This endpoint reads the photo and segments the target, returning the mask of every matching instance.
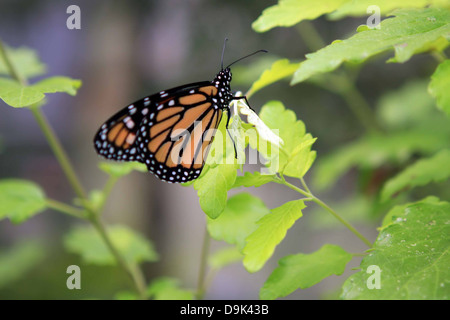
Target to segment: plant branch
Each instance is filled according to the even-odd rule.
[[[77,208],[71,206],[64,203],[60,202],[59,201],[47,198],[46,203],[49,208],[69,215],[75,217],[82,219],[86,219],[86,217],[84,216],[82,211]]]
[[[339,215],[330,207],[317,197],[314,197],[313,200],[315,202],[323,208],[329,212],[344,225],[352,232],[369,247],[371,248],[373,244],[360,233],[349,223]]]
[[[55,133],[49,124],[46,118],[39,108],[35,107],[31,107],[30,110],[43,133],[47,140],[53,152],[65,174],[70,184],[77,195],[80,199],[85,200],[87,199],[86,193],[83,188],[78,178],[68,157]]]
[[[310,21],[304,20],[298,25],[297,30],[308,48],[311,51],[316,51],[326,46],[326,44],[318,32]]]
[[[305,181],[303,177],[301,177],[300,180],[303,186],[308,193],[311,194],[311,192]]]
[[[85,208],[88,212],[88,219],[94,226],[122,269],[130,276],[137,291],[142,299],[146,299],[145,286],[142,282],[143,277],[139,268],[133,268],[126,263],[124,259],[113,244],[99,218],[100,213],[103,208],[106,198],[109,194],[116,181],[116,178],[111,178],[107,183],[104,190],[101,206],[96,211],[91,205],[82,186],[78,179],[74,170],[59,140],[41,111],[37,108],[30,108],[54,153],[71,185],[79,198],[80,198]]]
[[[25,86],[27,85],[27,80],[20,75],[17,71],[9,58],[8,54],[7,54],[5,46],[4,46],[2,41],[0,39],[0,53],[6,65],[11,76],[12,77],[22,85]]]
[[[362,94],[358,90],[355,85],[355,77],[351,77],[346,69],[343,73],[336,77],[329,75],[326,79],[326,83],[322,83],[316,79],[314,83],[318,84],[325,89],[341,95],[350,109],[368,131],[373,132],[379,132],[381,131],[380,127],[376,121],[375,115],[369,104]],[[302,21],[299,25],[297,29],[300,35],[310,51],[314,52],[324,47],[325,43],[318,32],[310,22],[306,21]]]
[[[200,263],[198,275],[197,287],[196,296],[197,300],[199,300],[203,299],[205,292],[205,282],[206,272],[210,242],[210,236],[206,227],[205,228],[205,232],[204,232],[202,248],[201,253]]]
[[[356,116],[369,132],[380,132],[381,130],[378,125],[376,121],[376,117],[368,102],[361,93],[356,87],[354,83],[346,75],[341,77],[341,83],[333,85],[336,87],[345,84],[345,89],[338,93],[343,97],[349,107]]]
[[[108,181],[103,192],[104,198],[99,209],[95,210],[92,206],[76,174],[70,161],[57,136],[38,106],[36,105],[29,108],[41,129],[70,184],[81,201],[83,206],[88,214],[86,218],[91,222],[114,257],[119,265],[130,277],[141,299],[147,299],[145,280],[141,270],[136,266],[130,266],[125,260],[112,242],[103,225],[99,219],[100,209],[102,209],[107,197],[116,181],[113,178]],[[17,71],[9,58],[1,39],[0,41],[0,54],[4,61],[11,76],[19,83],[24,86],[28,85],[27,79],[23,78]],[[84,218],[81,213],[72,207],[54,200],[47,199],[47,205],[51,208],[64,213],[80,218]]]
[[[34,106],[29,108],[34,116],[37,122],[44,134],[57,159],[74,190],[79,198],[86,199],[86,194],[82,187],[68,158],[68,157],[56,135],[43,114],[38,107]],[[27,80],[20,75],[15,68],[10,59],[1,40],[0,41],[0,52],[11,76],[24,87],[28,84]]]
[[[441,63],[447,59],[447,57],[445,53],[446,52],[440,51],[433,51],[431,54],[435,60],[439,63]]]
[[[373,244],[360,233],[349,223],[324,202],[315,196],[311,193],[304,190],[286,181],[283,175],[280,174],[281,179],[279,179],[279,183],[280,183],[297,192],[305,196],[323,208],[330,213],[346,227],[368,246],[371,248]],[[302,183],[306,184],[303,179]]]
[[[145,280],[140,268],[130,266],[123,257],[114,245],[111,240],[106,230],[101,222],[97,216],[93,215],[89,217],[89,220],[100,235],[102,239],[107,246],[110,251],[113,255],[121,268],[126,271],[126,272],[133,282],[135,286],[140,298],[143,300],[147,299],[147,296],[145,288]]]
[[[102,212],[106,203],[107,198],[108,199],[110,194],[118,179],[117,177],[111,175],[107,181],[102,191],[102,197],[101,202],[97,209],[99,215]]]

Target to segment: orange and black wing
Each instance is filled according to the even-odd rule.
[[[212,141],[216,130],[221,120],[223,112],[214,102],[218,89],[209,82],[205,82],[192,86],[188,89],[173,95],[169,94],[142,120],[141,131],[137,137],[137,143],[141,151],[140,157],[151,172],[164,181],[176,183],[189,181],[197,178],[202,170]]]
[[[140,158],[140,151],[136,144],[140,126],[145,116],[145,112],[149,112],[149,108],[145,108],[146,98],[130,105],[120,111],[114,115],[100,127],[94,138],[94,145],[98,154],[108,159],[119,161],[143,161]]]
[[[94,144],[98,153],[105,158],[120,161],[139,161],[145,163],[150,171],[163,180],[170,182],[186,182],[197,178],[203,168],[209,148],[221,119],[223,111],[217,104],[218,89],[211,82],[205,81],[178,87],[149,96],[130,105],[117,113],[101,126],[94,139]]]

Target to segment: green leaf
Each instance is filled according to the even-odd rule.
[[[134,170],[141,172],[146,172],[148,171],[146,165],[142,163],[138,162],[100,162],[99,164],[99,168],[103,171],[107,173],[108,175],[113,176],[118,178],[128,174],[132,172]]]
[[[284,142],[281,149],[273,145],[264,150],[265,144],[251,136],[249,141],[251,147],[258,150],[269,162],[268,166],[270,173],[280,172],[282,170],[284,175],[292,177],[301,178],[311,166],[315,158],[315,152],[311,150],[311,144],[315,141],[306,131],[304,123],[296,118],[295,113],[291,110],[286,109],[282,103],[278,101],[271,101],[264,105],[260,113],[260,117],[268,127],[274,131]]]
[[[242,260],[243,256],[243,255],[237,247],[229,247],[222,249],[213,253],[210,257],[209,260],[209,264],[212,268],[216,270],[224,268],[226,266]]]
[[[450,256],[449,252],[450,244],[449,236],[450,232],[450,203],[446,202],[434,203],[420,202],[406,207],[401,214],[393,222],[382,229],[374,245],[373,249],[362,261],[360,266],[361,270],[347,279],[343,286],[342,299],[384,299],[396,300],[405,299],[414,300],[437,299],[448,300],[450,296],[449,286],[450,282],[449,274]],[[367,283],[372,284],[373,279],[368,277],[377,275],[371,271],[367,272],[369,266],[377,266],[380,271],[380,289],[369,289]]]
[[[302,216],[302,211],[300,211],[306,207],[302,199],[288,202],[277,208],[271,210],[271,213],[264,216],[257,222],[258,228],[247,237],[245,246],[243,252],[245,256],[243,261],[244,265],[248,272],[255,272],[261,269],[265,263],[272,255],[276,247],[285,237],[288,229]]]
[[[270,7],[264,10],[261,15],[252,25],[253,29],[258,32],[264,32],[276,27],[289,27],[294,25],[303,20],[312,20],[324,14],[334,11],[349,0],[336,0],[332,1],[322,0],[315,0],[313,5],[309,0],[279,0],[278,4]]]
[[[226,115],[224,115],[217,130],[208,155],[205,166],[199,178],[194,181],[193,185],[198,195],[201,208],[210,218],[214,219],[220,216],[226,206],[228,190],[232,188],[236,179],[237,173],[239,166],[235,158],[234,146],[226,130]]]
[[[64,243],[68,251],[81,255],[85,263],[99,265],[116,265],[116,260],[96,230],[90,227],[77,227],[72,230],[65,236]],[[152,262],[157,260],[158,256],[151,242],[135,231],[124,226],[116,225],[107,228],[107,232],[113,244],[129,264],[140,263],[146,261]]]
[[[436,103],[439,108],[450,116],[450,89],[449,91],[450,83],[450,60],[448,59],[438,65],[436,70],[431,77],[431,81],[429,85],[429,91],[432,96],[436,98]]]
[[[400,205],[394,206],[385,216],[383,220],[381,225],[380,230],[391,224],[396,221],[401,221],[405,218],[402,218],[403,215],[405,211],[405,209],[412,205],[419,203],[438,203],[440,202],[439,198],[438,198],[434,196],[430,196],[426,198],[421,200],[414,203],[408,203]]]
[[[381,200],[385,201],[396,195],[403,190],[425,185],[431,182],[440,182],[446,180],[450,177],[450,150],[443,150],[430,158],[426,159],[422,159],[418,161],[387,181],[381,192]]]
[[[234,184],[237,174],[237,169],[236,165],[223,164],[209,169],[201,179],[194,182],[194,187],[198,192],[199,201],[202,209],[211,219],[215,219],[219,217],[225,209],[227,201],[227,192]]]
[[[65,77],[52,77],[40,81],[32,85],[27,86],[23,86],[16,81],[4,78],[0,78],[0,98],[7,104],[15,108],[20,108],[29,106],[37,103],[44,99],[46,93],[64,92],[74,96],[81,85],[81,81],[72,79]]]
[[[14,223],[21,223],[40,212],[44,211],[46,208],[46,203],[45,194],[39,186],[32,182],[26,180],[14,179],[5,179],[0,181],[0,219],[9,218]]]
[[[314,181],[317,187],[322,188],[330,186],[342,175],[352,167],[356,167],[360,169],[372,169],[377,168],[385,164],[398,165],[405,163],[413,154],[430,155],[449,147],[450,133],[450,126],[448,126],[448,118],[442,116],[442,113],[436,110],[433,99],[427,92],[427,80],[412,80],[397,90],[389,92],[382,96],[377,104],[376,112],[380,123],[390,130],[383,135],[375,135],[362,137],[357,141],[351,143],[336,151],[322,157],[317,161]]]
[[[317,251],[310,254],[300,254],[290,255],[283,258],[278,262],[279,266],[273,271],[263,286],[260,291],[260,299],[265,300],[272,300],[280,297],[284,297],[299,289],[306,289],[320,282],[325,278],[334,274],[339,276],[343,273],[348,262],[352,259],[352,255],[336,245],[326,244]]]
[[[62,76],[53,76],[55,77],[50,77],[42,80],[32,85],[33,88],[40,91],[44,93],[52,93],[63,92],[73,96],[77,95],[77,91],[81,86],[81,81]]]
[[[301,142],[306,133],[306,129],[304,123],[297,119],[295,112],[286,108],[280,101],[269,101],[263,106],[259,115],[260,117],[269,128],[273,130],[279,130],[278,135],[283,139],[284,143],[282,147],[284,152],[275,149],[273,153],[280,152],[280,167],[283,167],[294,150]]]
[[[311,167],[316,157],[316,152],[311,150],[311,146],[318,138],[312,138],[311,134],[306,134],[303,138],[299,145],[296,146],[289,157],[287,162],[285,166],[280,172],[291,177],[295,177],[302,178]]]
[[[9,247],[9,250],[0,252],[0,288],[3,288],[20,279],[27,273],[31,271],[34,267],[41,263],[45,255],[45,248],[37,241],[26,241]]]
[[[213,239],[225,241],[230,244],[236,245],[239,250],[242,250],[245,245],[245,240],[249,234],[256,230],[257,227],[256,222],[264,216],[268,214],[270,211],[265,205],[262,200],[248,193],[240,193],[231,197],[226,204],[226,208],[218,218],[214,219],[208,218],[207,223],[208,231]]]
[[[237,64],[233,66],[233,82],[234,86],[240,87],[251,86],[254,82],[267,68],[267,66],[271,65],[280,58],[269,54],[265,54],[263,55],[257,56],[253,59],[248,64],[242,65]]]
[[[375,2],[372,0],[354,0],[348,2],[344,4],[334,12],[328,14],[328,18],[333,19],[341,19],[349,16],[356,17],[367,17],[374,12],[368,13],[367,11],[369,6],[375,5],[380,9],[380,14],[384,16],[386,15],[395,9],[408,8],[422,8],[434,3],[438,3],[440,1],[426,0],[407,0],[409,1],[401,0],[378,0]]]
[[[276,175],[272,175],[262,174],[259,172],[245,172],[243,176],[237,176],[235,183],[232,188],[236,188],[244,186],[245,187],[259,187],[265,184],[270,182],[274,182],[276,178]]]
[[[20,85],[17,81],[3,78],[0,78],[0,98],[7,104],[13,107],[18,108],[29,106],[38,102],[45,98],[45,94],[39,90],[37,90],[30,86],[24,86]]]
[[[294,74],[294,72],[299,68],[299,63],[292,63],[287,59],[282,59],[276,61],[272,64],[270,69],[264,71],[261,75],[258,80],[256,80],[248,91],[247,96],[253,95],[254,93],[271,84],[290,76]]]
[[[316,187],[322,189],[329,187],[342,175],[352,167],[356,167],[362,169],[374,169],[386,164],[386,163],[397,164],[403,163],[416,153],[425,155],[434,153],[443,148],[448,147],[448,143],[450,136],[450,132],[445,132],[448,128],[436,126],[433,128],[415,128],[410,130],[400,131],[384,135],[377,134],[363,137],[357,141],[342,147],[338,150],[320,158],[316,166],[316,170],[313,179]]]
[[[426,9],[418,9],[398,10],[394,12],[395,17],[386,19],[381,22],[379,29],[360,28],[358,33],[345,40],[335,42],[316,52],[306,55],[307,59],[301,63],[292,80],[291,84],[296,84],[305,80],[314,75],[332,71],[339,67],[344,62],[360,63],[377,54],[390,50],[395,50],[395,57],[388,61],[402,63],[408,61],[412,55],[424,52],[444,49],[448,46],[450,37],[450,10],[428,8]]]
[[[23,78],[27,79],[36,76],[43,75],[46,71],[46,66],[42,63],[34,50],[25,47],[15,48],[5,47],[9,59],[14,67],[17,73]],[[0,58],[0,75],[10,75],[10,72],[5,63],[4,59]]]
[[[150,297],[153,297],[154,300],[194,300],[194,295],[192,291],[184,289],[180,289],[178,280],[173,278],[165,277],[161,277],[152,281],[149,286],[147,292]]]

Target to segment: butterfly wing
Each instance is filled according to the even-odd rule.
[[[149,170],[162,180],[175,183],[180,182],[185,182],[195,179],[200,175],[216,130],[222,117],[223,111],[214,101],[218,90],[209,81],[189,86],[187,90],[177,91],[176,94],[164,93],[160,96],[167,94],[161,102],[143,119],[139,134],[137,138],[138,145],[141,151],[140,157],[147,166]]]
[[[98,154],[108,159],[120,161],[142,161],[139,155],[140,153],[136,145],[137,139],[139,132],[139,127],[142,121],[145,116],[145,112],[149,112],[148,106],[150,106],[148,97],[131,104],[114,115],[100,127],[94,138],[94,145]]]
[[[222,117],[223,112],[218,103],[218,90],[211,82],[205,81],[190,84],[163,91],[138,101],[120,111],[101,126],[94,139],[95,148],[100,155],[108,159],[123,161],[139,161],[145,163],[150,171],[163,180],[170,182],[187,182],[198,177],[204,165],[209,147]]]

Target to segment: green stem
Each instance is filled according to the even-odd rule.
[[[88,198],[76,174],[68,157],[54,131],[38,106],[33,106],[29,108],[34,116],[39,126],[43,132],[54,154],[62,168],[68,180],[75,192],[82,202],[83,206],[88,212],[87,218],[92,224],[98,232],[106,245],[117,261],[119,265],[130,277],[141,299],[147,299],[145,288],[145,280],[141,270],[136,266],[131,266],[127,264],[125,260],[113,244],[99,218],[100,211],[92,208]],[[11,76],[19,83],[24,86],[28,85],[27,80],[20,75],[17,71],[9,58],[7,53],[1,40],[0,41],[0,53],[8,69]],[[47,199],[48,206],[58,211],[75,216],[79,218],[84,218],[80,213],[73,208],[60,202],[49,199]],[[109,194],[115,182],[114,178],[110,180],[105,187],[104,192],[105,197]],[[104,205],[104,199],[102,205]]]
[[[368,246],[372,248],[372,243],[367,239],[360,233],[349,223],[339,215],[330,207],[321,200],[315,196],[311,193],[299,188],[296,186],[286,181],[283,175],[280,175],[281,177],[278,182],[299,193],[309,198],[314,202],[329,212],[362,241]],[[303,181],[302,183],[304,183],[304,179]]]
[[[47,140],[71,185],[79,198],[83,200],[87,198],[85,193],[70,162],[68,157],[56,135],[43,114],[38,107],[34,106],[29,108],[34,116],[37,122],[44,134]],[[25,86],[28,84],[26,79],[19,74],[12,63],[7,53],[1,40],[0,41],[0,52],[11,76],[22,85]]]
[[[60,202],[56,200],[46,198],[46,202],[47,206],[52,209],[81,219],[86,219],[86,217],[84,216],[82,211],[78,209],[64,203]]]
[[[98,218],[99,217],[92,215],[94,216],[89,217],[89,220],[100,235],[102,239],[107,246],[109,250],[113,255],[121,268],[126,271],[129,276],[133,282],[138,293],[140,298],[143,300],[147,299],[147,296],[145,288],[145,282],[144,277],[139,268],[130,266],[125,260],[119,252],[112,242],[103,225]]]
[[[47,140],[53,152],[65,174],[70,184],[79,198],[82,200],[86,200],[87,198],[86,193],[81,185],[69,159],[60,142],[44,115],[39,108],[31,107],[30,110],[43,133]]]
[[[303,186],[308,193],[311,194],[311,192],[305,181],[303,177],[301,177],[300,180]]]
[[[220,270],[220,268],[211,268],[205,277],[205,281],[203,286],[204,286],[203,292],[206,292],[213,280],[216,276],[217,274]]]
[[[354,257],[363,257],[367,256],[367,253],[352,253],[350,254]]]
[[[316,197],[313,197],[313,201],[329,212],[344,225],[352,232],[369,247],[371,248],[373,244],[360,233],[351,225],[331,208],[321,200]]]
[[[143,275],[139,274],[141,270],[137,268],[134,270],[127,264],[112,242],[105,230],[103,225],[98,218],[100,211],[103,207],[107,197],[116,181],[116,178],[111,178],[107,183],[104,190],[104,199],[99,209],[97,210],[93,209],[89,202],[85,192],[78,179],[74,170],[61,144],[40,109],[36,108],[30,108],[46,138],[49,144],[60,164],[65,174],[74,190],[83,203],[83,205],[88,212],[88,218],[89,220],[100,234],[103,240],[117,261],[120,267],[130,276],[137,291],[142,299],[146,299],[145,284],[142,283]]]
[[[147,291],[147,287],[145,277],[140,267],[135,263],[134,263],[130,265],[130,269],[131,277],[135,284],[141,300],[147,300],[148,298]]]
[[[17,81],[24,86],[28,85],[27,84],[27,80],[20,75],[16,70],[11,61],[7,53],[2,41],[0,39],[0,53],[6,65],[11,76]]]
[[[342,76],[341,83],[339,84],[335,84],[335,87],[342,86],[342,84],[346,84],[345,89],[340,92],[340,94],[344,99],[349,107],[356,116],[367,130],[371,132],[379,132],[381,131],[376,121],[376,117],[374,113],[369,104],[364,97],[355,86],[354,82],[350,81],[347,76]]]
[[[316,51],[324,47],[325,47],[326,44],[318,32],[310,21],[304,20],[298,26],[297,30],[304,41],[306,45],[310,51]]]
[[[278,183],[282,184],[295,191],[299,193],[300,193],[308,198],[313,198],[313,195],[310,193],[302,189],[301,189],[294,185],[286,181],[286,180],[283,174],[280,173],[280,179],[276,178]]]
[[[348,74],[348,70],[346,70],[338,77],[327,76],[328,83],[322,83],[316,80],[315,83],[321,85],[322,88],[336,93],[342,96],[350,109],[366,129],[367,131],[374,132],[380,132],[381,130],[379,125],[377,124],[375,115],[369,104],[361,93],[357,89],[355,85],[355,79]],[[299,24],[297,29],[309,50],[313,52],[325,47],[325,43],[318,32],[311,23],[306,20]]]
[[[446,54],[442,51],[434,51],[431,53],[433,57],[434,57],[437,62],[441,63],[447,59],[447,58]]]
[[[107,183],[105,187],[102,203],[98,210],[93,209],[89,202],[85,192],[79,181],[67,156],[61,144],[40,109],[36,108],[30,108],[46,138],[49,144],[60,164],[65,174],[78,197],[80,198],[89,214],[89,220],[100,234],[103,240],[117,261],[119,265],[130,277],[141,299],[146,299],[145,287],[145,283],[143,283],[143,276],[140,269],[136,268],[132,268],[126,263],[124,259],[115,247],[105,230],[103,225],[98,218],[103,207],[107,197],[116,181],[116,178],[111,178]]]
[[[106,201],[109,197],[110,194],[118,179],[117,177],[111,175],[107,181],[103,189],[102,193],[102,197],[101,202],[97,210],[99,215],[101,212],[103,212],[104,207],[106,203]]]
[[[196,297],[197,295],[197,300],[199,300],[203,299],[205,292],[205,281],[207,264],[210,242],[210,237],[207,229],[205,226],[205,232],[204,232],[202,248],[201,253],[200,263],[198,277],[197,286]]]

